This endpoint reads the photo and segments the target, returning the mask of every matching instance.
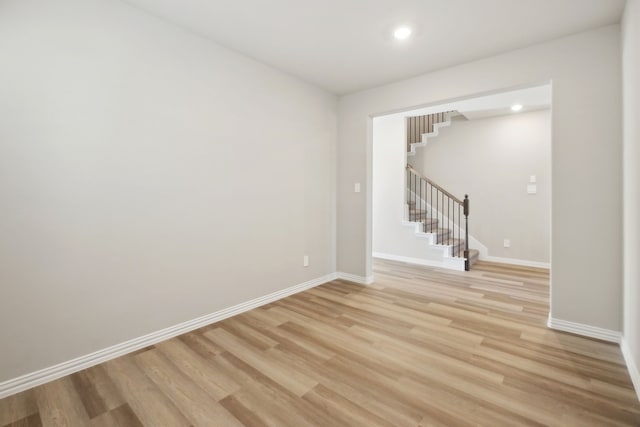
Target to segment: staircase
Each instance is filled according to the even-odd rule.
[[[466,194],[463,200],[459,199],[431,180],[423,176],[407,163],[406,172],[406,224],[415,227],[415,232],[418,237],[425,239],[427,244],[433,249],[438,248],[442,253],[442,264],[449,268],[468,271],[474,263],[478,260],[479,252],[468,247],[469,238],[468,233],[469,199]],[[416,148],[427,146],[427,139],[437,135],[440,127],[450,125],[452,116],[456,112],[450,111],[423,116],[411,117],[407,118],[407,156],[415,155]]]
[[[432,138],[438,135],[440,127],[451,125],[451,118],[458,112],[452,111],[447,111],[428,115],[409,117],[407,119],[407,128],[406,132],[407,138],[407,156],[414,156],[416,148],[426,146],[427,142],[427,138]]]

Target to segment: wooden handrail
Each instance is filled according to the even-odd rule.
[[[437,189],[458,203],[462,205],[464,204],[464,202],[453,195],[431,180],[423,176],[423,175],[408,164],[407,164],[405,169],[409,170],[420,178],[427,182],[435,188]]]

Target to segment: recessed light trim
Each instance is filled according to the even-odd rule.
[[[402,26],[395,29],[393,34],[394,36],[397,40],[404,40],[410,37],[412,31],[409,27],[403,26]]]
[[[523,106],[520,104],[515,104],[511,106],[511,110],[515,112],[522,110]]]

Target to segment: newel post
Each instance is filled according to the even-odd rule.
[[[469,197],[466,193],[463,203],[463,210],[465,218],[465,247],[464,251],[465,263],[465,271],[470,271],[469,246],[468,220],[469,210]]]

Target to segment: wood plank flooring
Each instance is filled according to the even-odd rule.
[[[640,426],[640,407],[618,346],[547,329],[545,325],[548,309],[548,271],[480,263],[470,272],[457,272],[375,260],[375,284],[367,287],[338,280],[94,367],[0,401],[0,426],[467,426]]]

